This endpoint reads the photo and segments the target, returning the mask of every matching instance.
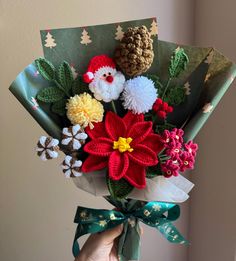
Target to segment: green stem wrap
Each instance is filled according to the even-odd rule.
[[[174,204],[159,202],[147,202],[137,209],[128,211],[128,203],[126,209],[121,211],[115,210],[94,209],[82,207],[78,207],[74,222],[78,224],[75,235],[73,246],[73,253],[75,257],[79,255],[80,249],[77,241],[82,235],[100,232],[110,229],[120,224],[124,224],[123,232],[119,238],[118,251],[119,260],[122,261],[135,260],[139,260],[140,254],[140,230],[139,223],[140,221],[147,225],[155,228],[161,232],[166,239],[172,243],[183,244],[188,244],[188,242],[178,231],[172,223],[174,221],[180,216],[180,207]],[[120,208],[120,202],[112,200],[112,203],[115,207]]]

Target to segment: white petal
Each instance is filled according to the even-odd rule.
[[[57,158],[58,156],[58,152],[47,149],[48,150],[46,150],[50,157],[53,158]]]
[[[72,128],[72,132],[74,136],[80,129],[81,128],[79,124],[76,124],[78,125],[74,125]]]
[[[84,140],[87,139],[88,135],[85,133],[80,133],[76,135],[75,138],[80,140]]]
[[[40,151],[39,152],[44,150],[44,148],[42,148],[36,147],[36,151]]]
[[[81,143],[76,139],[74,139],[73,144],[73,149],[77,150],[81,147]]]
[[[68,170],[63,174],[67,177],[65,178],[70,178],[71,174],[71,170]]]
[[[72,142],[72,138],[66,138],[64,139],[60,142],[64,145],[68,145],[71,140]]]
[[[79,160],[75,161],[75,162],[72,167],[73,168],[77,167],[81,167],[82,163],[82,161]]]
[[[68,155],[67,155],[64,160],[65,160],[66,165],[70,166],[71,165],[70,161],[71,163],[72,157]]]
[[[41,160],[46,161],[47,160],[45,151],[44,150],[40,156]]]
[[[61,168],[64,170],[66,170],[71,169],[69,168],[71,167],[66,164],[61,164]]]
[[[70,137],[72,137],[72,133],[68,131],[68,128],[63,128],[62,133],[67,136]]]
[[[41,136],[39,140],[39,143],[43,146],[45,146],[45,142],[47,138],[46,136]]]
[[[55,139],[52,139],[48,145],[47,146],[48,148],[57,146],[59,144],[59,140]]]
[[[75,177],[78,177],[82,175],[82,173],[80,172],[78,172],[73,169],[72,168],[72,172]]]

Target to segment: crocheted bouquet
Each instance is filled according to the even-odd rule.
[[[82,235],[102,231],[124,223],[124,231],[119,241],[118,254],[121,260],[139,260],[139,221],[156,228],[172,243],[186,244],[187,242],[171,222],[179,218],[180,210],[177,204],[186,200],[193,184],[181,175],[187,170],[193,169],[198,146],[192,140],[235,77],[235,65],[213,49],[177,45],[157,40],[157,26],[155,18],[116,24],[69,29],[48,30],[41,32],[45,57],[37,59],[22,72],[9,88],[13,93],[46,131],[50,136],[41,136],[37,144],[36,153],[44,161],[58,157],[59,150],[66,155],[60,167],[66,178],[71,178],[77,187],[98,196],[103,196],[117,209],[113,210],[100,210],[78,207],[75,220],[78,225],[73,246],[73,250],[75,257],[79,252],[77,239]],[[81,41],[74,44],[82,32]]]

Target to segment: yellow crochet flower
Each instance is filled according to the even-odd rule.
[[[66,106],[67,112],[67,116],[73,125],[79,124],[84,128],[88,126],[92,129],[94,127],[93,122],[101,122],[103,119],[104,110],[103,106],[100,102],[93,98],[88,93],[84,93],[70,98]]]

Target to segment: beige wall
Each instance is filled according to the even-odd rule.
[[[143,1],[135,0],[130,1],[124,0],[117,1],[113,0],[90,1],[72,0],[65,1],[61,0],[0,0],[0,28],[1,32],[0,51],[0,84],[1,88],[0,97],[0,107],[1,129],[0,142],[1,150],[0,161],[1,165],[0,174],[0,260],[9,261],[37,261],[48,260],[59,261],[72,260],[71,251],[71,245],[75,228],[73,220],[77,204],[98,208],[110,206],[101,198],[96,198],[84,192],[77,190],[71,181],[66,180],[61,173],[58,165],[62,159],[44,163],[35,156],[34,147],[39,136],[43,134],[42,130],[10,93],[7,88],[11,82],[22,69],[37,57],[42,55],[42,50],[40,44],[39,30],[47,28],[73,27],[77,26],[112,22],[157,16],[159,21],[160,35],[161,39],[185,43],[191,43],[193,38],[193,25],[192,0],[147,0]],[[175,246],[168,243],[153,229],[145,228],[142,247],[143,261],[167,261],[171,260],[180,261],[186,260],[186,248],[182,246]],[[186,236],[187,232],[187,211],[185,210],[177,225]]]
[[[236,131],[235,110],[236,92],[234,84],[228,92],[208,121],[206,126],[202,130],[197,140],[200,146],[200,152],[198,158],[198,164],[193,175],[196,187],[191,196],[190,207],[190,239],[192,244],[189,253],[189,261],[236,261],[236,209],[235,205],[236,195],[236,188],[235,152],[236,142],[235,135]],[[196,0],[196,15],[195,26],[196,30],[195,39],[196,44],[204,46],[214,46],[233,60],[236,61],[236,30],[235,32],[236,18],[235,14],[236,6],[236,0],[217,1],[213,0]]]

